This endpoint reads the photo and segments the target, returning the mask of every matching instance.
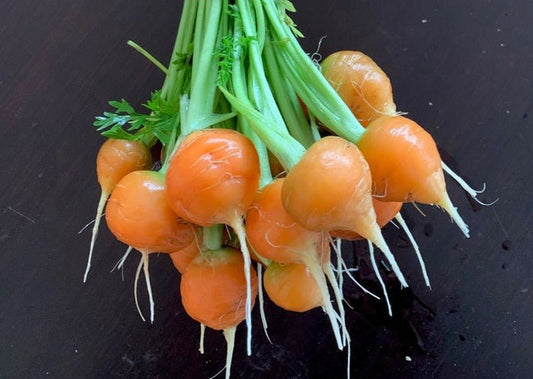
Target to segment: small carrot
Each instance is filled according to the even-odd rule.
[[[189,223],[179,219],[167,204],[164,176],[158,172],[150,171],[136,171],[127,175],[119,182],[108,201],[105,217],[108,227],[119,240],[137,249],[152,252],[171,253],[185,247],[195,239],[193,226]]]
[[[396,114],[396,106],[393,99],[391,82],[385,72],[368,56],[361,52],[345,50],[336,52],[325,58],[321,63],[321,71],[324,76],[350,109],[359,122],[365,127],[372,121],[382,116]]]
[[[137,283],[141,268],[143,268],[150,299],[150,318],[153,323],[154,307],[148,269],[148,255],[155,252],[170,253],[182,249],[195,240],[195,229],[193,225],[178,218],[168,206],[167,201],[164,177],[161,173],[152,171],[134,171],[127,175],[117,184],[108,201],[105,214],[107,225],[116,238],[138,250],[142,256],[136,274],[134,289],[134,294],[137,301]],[[136,301],[139,312],[144,319]]]
[[[242,272],[245,265],[242,254],[234,248],[223,248],[218,250],[205,251],[194,259],[182,276],[180,284],[180,290],[183,307],[189,316],[203,325],[218,330],[223,330],[227,341],[226,378],[228,378],[231,367],[231,359],[234,346],[235,332],[237,325],[247,317],[246,303],[249,299],[253,307],[257,292],[257,275],[251,266],[247,276]],[[250,285],[251,291],[247,291]]]
[[[101,188],[101,195],[98,203],[96,216],[93,228],[87,265],[83,280],[83,282],[86,282],[90,267],[95,243],[97,236],[101,218],[105,204],[116,185],[124,176],[133,171],[140,170],[146,170],[150,168],[152,164],[152,160],[150,152],[146,145],[139,141],[132,141],[110,138],[103,143],[98,152],[96,162],[97,179]]]
[[[384,116],[372,122],[366,129],[359,141],[358,146],[371,168],[373,193],[386,201],[408,202],[413,201],[428,204],[435,204],[446,210],[468,238],[468,227],[462,219],[453,205],[447,193],[440,157],[436,144],[431,135],[415,122],[403,116]]]
[[[205,251],[192,260],[188,268],[184,273],[181,280],[180,289],[183,306],[190,317],[210,328],[217,330],[221,330],[237,325],[245,319],[246,281],[244,273],[244,261],[239,251],[232,248],[221,248],[220,250],[210,251]],[[253,305],[257,291],[257,277],[255,271],[251,266],[250,271],[252,294],[251,300]]]
[[[407,283],[383,237],[379,226],[376,221],[376,215],[373,208],[371,188],[372,180],[369,167],[365,159],[359,150],[354,144],[336,136],[329,136],[321,139],[311,146],[299,162],[289,171],[282,188],[282,199],[284,207],[293,219],[310,230],[329,232],[333,230],[346,230],[353,231],[376,244],[385,254],[401,284],[406,287]]]
[[[263,281],[265,290],[271,300],[277,305],[285,310],[297,312],[305,312],[322,305],[323,301],[321,292],[308,267],[303,264],[295,263],[280,264],[273,262],[269,264],[264,273]]]

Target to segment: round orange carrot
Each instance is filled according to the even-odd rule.
[[[264,273],[263,279],[265,291],[273,302],[280,307],[286,310],[297,312],[305,312],[314,308],[322,305],[323,301],[320,289],[313,277],[311,271],[304,264],[292,263],[282,265],[274,262],[269,264]]]
[[[371,121],[384,115],[394,115],[396,112],[396,107],[393,100],[392,87],[389,78],[383,71],[371,58],[359,51],[340,51],[330,55],[322,61],[321,66],[322,73],[362,125],[366,127]]]
[[[358,146],[365,157],[371,168],[374,194],[387,201],[398,201],[402,202],[411,201],[440,206],[447,211],[466,236],[468,236],[468,227],[464,222],[453,205],[446,191],[446,186],[439,153],[436,144],[431,135],[415,122],[403,116],[384,116],[374,121],[367,127],[360,140]]]
[[[373,208],[371,188],[372,180],[368,164],[358,148],[354,144],[336,136],[329,136],[321,139],[313,144],[298,163],[289,171],[282,188],[282,199],[284,207],[292,218],[310,230],[329,232],[333,230],[347,230],[355,232],[374,243],[384,252],[401,284],[407,287],[407,283],[383,237],[379,226],[376,221],[376,215]]]
[[[244,262],[240,252],[232,248],[224,248],[219,250],[203,252],[192,261],[182,276],[180,287],[183,306],[190,317],[210,328],[220,330],[235,326],[245,319],[246,287],[246,280],[243,272]],[[255,301],[257,290],[257,276],[252,266],[250,272],[252,292],[252,306]]]
[[[150,151],[145,144],[139,141],[132,141],[117,139],[107,139],[101,147],[98,153],[96,161],[97,178],[103,192],[110,194],[119,181],[130,172],[140,170],[147,170],[151,168],[152,162]]]
[[[194,132],[185,138],[172,158],[166,174],[166,182],[168,190],[168,199],[170,207],[181,217],[198,225],[205,226],[222,223],[231,225],[244,214],[249,205],[253,200],[259,184],[259,163],[257,154],[251,141],[243,135],[233,130],[223,129],[207,129]]]
[[[126,176],[118,183],[109,200],[106,209],[106,221],[109,228],[119,240],[137,249],[152,252],[170,253],[185,247],[194,240],[194,229],[191,224],[179,219],[168,206],[167,202],[164,176],[160,173],[152,171],[134,171]]]

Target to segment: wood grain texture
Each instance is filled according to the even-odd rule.
[[[425,288],[417,263],[402,234],[391,226],[385,232],[412,286],[402,291],[393,277],[388,278],[395,315],[388,318],[385,306],[346,284],[346,298],[354,308],[347,313],[352,342],[352,376],[378,378],[529,377],[532,368],[533,270],[532,132],[533,108],[533,7],[529,1],[358,1],[294,1],[298,10],[295,20],[306,37],[302,42],[308,52],[315,52],[320,37],[326,35],[319,50],[323,56],[340,49],[360,49],[371,56],[391,77],[398,107],[427,128],[436,139],[444,160],[475,187],[488,183],[482,201],[500,200],[489,208],[472,203],[451,180],[448,189],[471,228],[471,238],[466,240],[442,212],[424,206],[425,218],[412,207],[406,207],[405,217],[422,249],[433,287]],[[91,233],[77,233],[94,215],[98,194],[94,159],[102,139],[91,126],[94,116],[106,109],[108,100],[123,98],[140,105],[162,83],[163,75],[124,43],[132,38],[166,63],[169,57],[181,7],[181,1],[42,1],[4,1],[0,29],[0,157],[0,254],[3,266],[0,282],[0,377],[211,377],[224,366],[225,346],[221,333],[207,331],[205,356],[198,353],[199,328],[181,309],[178,290],[179,278],[164,255],[150,258],[156,305],[155,325],[141,322],[133,303],[133,275],[139,256],[130,258],[123,273],[108,273],[125,249],[104,227],[99,237],[89,282],[81,284]],[[303,315],[284,313],[267,303],[271,344],[264,337],[255,311],[253,356],[247,358],[244,347],[245,330],[239,327],[232,376],[246,378],[286,378],[343,377],[346,355],[337,351],[326,318],[319,309]],[[348,258],[360,267],[359,278],[370,288],[379,292],[364,246],[357,244]],[[145,294],[141,288],[141,305],[148,307]]]

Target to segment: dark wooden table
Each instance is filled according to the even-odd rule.
[[[330,1],[294,1],[299,11],[295,18],[306,37],[302,42],[308,52],[315,51],[321,36],[326,36],[319,51],[324,55],[340,49],[359,49],[373,57],[392,78],[397,106],[427,128],[437,141],[444,160],[475,187],[488,186],[482,201],[500,200],[488,208],[475,204],[450,180],[448,190],[471,228],[471,238],[466,240],[442,212],[424,206],[425,218],[409,205],[404,214],[421,247],[432,282],[432,290],[425,288],[417,265],[400,232],[389,226],[385,231],[412,286],[401,292],[394,278],[387,278],[393,302],[394,317],[387,317],[385,306],[347,285],[346,296],[353,308],[347,314],[352,341],[352,371],[354,377],[460,378],[465,377],[531,378],[533,347],[533,239],[532,160],[533,122],[533,5],[527,0],[503,1]],[[4,0],[0,28],[0,214],[0,377],[198,377],[209,378],[224,366],[225,345],[221,333],[207,331],[205,355],[198,354],[199,327],[183,312],[177,290],[179,281],[166,256],[151,257],[151,272],[156,301],[156,323],[142,323],[135,309],[132,290],[136,258],[128,261],[123,273],[110,271],[125,249],[104,228],[100,234],[89,282],[81,284],[91,232],[77,232],[93,218],[99,192],[95,176],[95,154],[103,139],[91,126],[94,116],[107,109],[107,100],[124,98],[139,105],[162,83],[162,74],[124,43],[133,38],[163,61],[168,61],[182,1],[56,1]],[[247,358],[243,347],[244,329],[238,330],[233,377],[343,377],[346,353],[337,351],[325,316],[318,310],[301,315],[285,313],[266,303],[272,345],[264,338],[255,312],[254,355]],[[353,247],[361,269],[357,275],[368,286],[379,292],[375,279],[368,271],[363,245]],[[145,293],[141,286],[141,304],[146,305]]]

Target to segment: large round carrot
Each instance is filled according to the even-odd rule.
[[[244,261],[240,252],[232,248],[224,248],[216,251],[205,251],[191,262],[181,279],[180,288],[183,306],[188,315],[197,321],[212,329],[221,330],[238,325],[246,316],[245,308],[246,298],[246,279],[243,271]],[[252,294],[251,302],[253,306],[257,292],[257,276],[252,266],[250,271]]]
[[[452,204],[447,193],[440,157],[436,144],[431,135],[415,122],[403,116],[384,116],[372,122],[366,129],[359,142],[358,146],[370,166],[372,174],[372,182],[374,194],[386,201],[406,202],[411,201],[440,206],[448,212],[464,233],[468,236],[468,228],[461,218]]]
[[[154,305],[151,288],[148,265],[149,261],[148,255],[155,252],[170,253],[184,248],[195,239],[195,227],[191,224],[178,218],[168,206],[167,201],[164,177],[161,173],[152,171],[134,171],[123,178],[116,186],[107,204],[106,211],[106,222],[112,233],[121,241],[137,249],[142,255],[135,277],[134,292],[137,308],[142,319],[144,319],[137,300],[137,284],[140,272],[143,268],[150,301],[150,319],[153,323],[154,315]]]
[[[323,301],[320,289],[313,277],[310,270],[304,264],[292,263],[282,265],[274,262],[269,264],[264,273],[263,281],[265,290],[271,300],[280,307],[286,310],[297,312],[305,312],[322,305]]]
[[[259,163],[257,154],[251,141],[243,135],[233,130],[223,129],[207,129],[194,132],[185,138],[171,160],[166,175],[166,183],[168,190],[168,203],[175,213],[185,219],[198,225],[205,226],[222,223],[231,225],[244,214],[246,210],[253,200],[259,184]]]
[[[194,229],[191,224],[178,218],[167,204],[164,176],[160,173],[152,171],[136,171],[127,175],[118,183],[107,204],[105,217],[108,227],[119,240],[139,250],[150,252],[170,253],[185,247],[194,240]]]
[[[83,281],[86,281],[91,264],[92,256],[105,203],[118,182],[126,175],[132,171],[149,169],[152,164],[152,160],[150,152],[146,145],[139,141],[132,141],[110,138],[105,141],[100,148],[97,155],[96,164],[97,178],[101,188],[101,195],[98,203],[96,216],[93,228],[87,265]]]
[[[373,208],[371,188],[372,180],[369,167],[365,159],[359,150],[354,144],[336,136],[329,136],[321,139],[313,144],[302,158],[292,169],[288,174],[282,188],[282,200],[285,208],[292,218],[310,230],[329,232],[333,230],[346,230],[355,232],[374,243],[384,252],[400,282],[404,286],[408,285],[383,237],[379,226],[376,221],[376,215]]]
[[[322,61],[321,66],[321,71],[324,76],[343,100],[361,124],[366,127],[371,121],[384,115],[394,115],[396,112],[396,107],[393,100],[392,87],[389,79],[385,72],[369,57],[363,53],[358,51],[350,51],[346,50],[333,53]]]

